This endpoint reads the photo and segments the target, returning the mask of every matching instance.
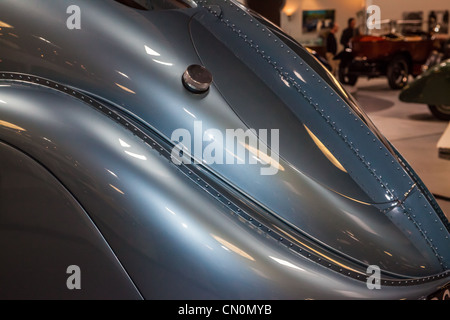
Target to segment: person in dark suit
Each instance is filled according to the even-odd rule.
[[[341,37],[340,42],[344,47],[344,49],[345,49],[349,48],[350,44],[350,40],[355,36],[359,35],[359,32],[357,28],[356,30],[356,22],[355,18],[350,18],[348,21],[348,25],[346,29],[343,32]]]

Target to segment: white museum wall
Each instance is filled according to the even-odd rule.
[[[367,6],[371,5],[371,4],[380,6],[381,11],[382,19],[401,19],[403,16],[403,12],[408,11],[424,11],[424,19],[428,16],[429,12],[433,10],[450,10],[450,1],[446,0],[380,0],[366,0]]]
[[[419,11],[423,12],[424,30],[426,30],[427,26],[428,18],[430,11],[439,11],[450,10],[450,0],[425,0],[427,1],[419,0],[366,0],[366,5],[368,6],[373,4],[379,6],[381,10],[381,20],[388,19],[394,20],[397,19],[403,19],[403,12],[414,12]]]
[[[338,43],[339,41],[341,33],[346,27],[348,18],[355,17],[357,12],[365,8],[365,0],[287,0],[281,16],[281,27],[295,39],[302,43],[309,43],[318,38],[318,34],[312,33],[303,33],[302,29],[303,21],[303,10],[335,10],[335,20],[340,27],[337,36]],[[290,18],[286,14],[292,14]]]
[[[341,34],[347,25],[347,21],[349,17],[356,17],[358,12],[365,11],[368,6],[372,5],[378,5],[381,10],[381,20],[391,19],[393,20],[402,19],[405,11],[424,11],[424,28],[430,11],[435,10],[450,10],[450,0],[353,0],[286,0],[286,4],[281,15],[281,26],[287,33],[300,42],[304,44],[312,45],[320,36],[316,33],[303,33],[302,27],[303,23],[303,10],[335,10],[335,18],[340,27],[337,37],[338,43]],[[237,0],[245,4],[246,0]]]

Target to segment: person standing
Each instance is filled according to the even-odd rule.
[[[337,23],[332,23],[330,31],[326,39],[326,58],[332,69],[332,71],[331,71],[333,75],[337,75],[337,73],[339,65],[339,60],[334,59],[337,53],[337,49],[338,49],[337,45],[336,34],[339,29],[339,27]]]
[[[350,40],[355,36],[359,35],[359,32],[357,28],[356,30],[356,22],[355,18],[349,18],[348,20],[348,24],[347,28],[343,31],[340,41],[340,43],[344,46],[344,50],[350,47]]]

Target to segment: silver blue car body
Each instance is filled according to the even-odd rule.
[[[449,223],[437,203],[409,165],[375,127],[354,100],[315,58],[280,30],[232,0],[173,1],[7,0],[0,1],[0,194],[0,298],[133,299],[424,299],[450,282],[450,252]],[[175,162],[174,147],[192,145],[204,150],[219,136],[231,129],[246,131],[247,138],[267,142],[265,154],[245,146],[248,158],[257,157],[257,164],[239,160],[237,150],[214,150],[236,158],[235,164],[204,163],[193,150],[182,155],[192,162]],[[203,65],[215,79],[207,92],[192,93],[183,85],[182,76],[190,65]],[[192,141],[173,140],[173,133],[181,129],[192,133]],[[73,265],[81,275],[81,288],[71,286]],[[278,140],[264,139],[262,129],[280,133]],[[275,174],[261,174],[269,162]],[[194,137],[200,123],[200,146]],[[205,140],[205,131],[217,136]],[[380,270],[379,281],[372,277]]]

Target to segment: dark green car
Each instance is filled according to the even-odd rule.
[[[399,97],[401,101],[415,103],[423,103],[428,105],[431,112],[438,118],[444,120],[450,120],[450,94],[449,90],[450,86],[450,59],[449,59],[431,68],[418,77],[415,81],[403,89]]]

